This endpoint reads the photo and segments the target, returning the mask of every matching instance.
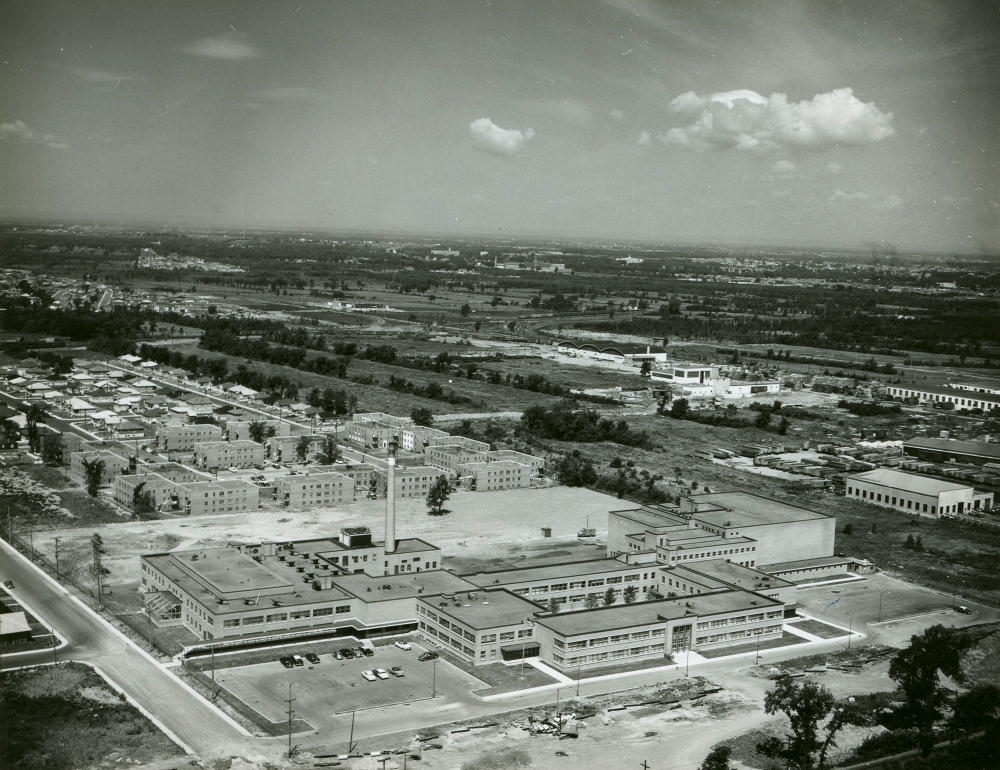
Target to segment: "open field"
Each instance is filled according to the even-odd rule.
[[[80,767],[113,767],[124,763],[147,764],[174,761],[178,767],[184,763],[184,753],[90,668],[81,664],[64,663],[54,666],[37,668],[7,673],[0,680],[0,693],[3,703],[0,725],[0,765],[7,770],[24,769],[74,770]]]

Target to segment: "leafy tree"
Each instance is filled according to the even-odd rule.
[[[304,462],[308,455],[312,442],[309,436],[304,435],[299,437],[298,441],[296,442],[295,449],[296,455],[300,462]]]
[[[623,599],[626,604],[630,604],[635,602],[638,596],[638,590],[635,585],[628,585],[623,592]]]
[[[965,682],[961,656],[989,634],[979,635],[948,629],[941,625],[935,625],[918,635],[911,636],[910,646],[896,654],[889,666],[889,677],[899,684],[906,696],[906,704],[893,714],[895,721],[917,729],[919,746],[925,757],[934,745],[934,726],[942,717],[943,710],[951,697],[940,681],[941,674],[957,682]]]
[[[433,482],[428,492],[426,499],[426,504],[431,510],[432,515],[441,515],[443,512],[443,507],[445,503],[449,498],[452,490],[450,483],[446,475],[442,474]]]
[[[555,597],[551,597],[547,604],[548,610],[553,614],[558,614],[561,608],[561,604],[557,600]]]
[[[576,487],[588,486],[595,483],[599,478],[591,460],[582,454],[577,449],[571,453],[563,456],[555,464],[555,475],[559,482],[567,486]]]
[[[756,427],[763,429],[768,428],[771,422],[772,416],[770,411],[763,410],[758,413],[755,423]]]
[[[729,759],[733,750],[728,746],[717,746],[709,753],[698,770],[730,770],[730,766]]]
[[[602,598],[602,602],[604,606],[612,606],[617,601],[618,591],[611,586],[604,591]]]
[[[432,426],[434,421],[434,416],[430,409],[425,407],[414,407],[411,411],[411,419],[416,425],[428,427]]]
[[[29,450],[33,453],[37,453],[39,448],[39,440],[38,423],[49,415],[41,404],[36,403],[30,405],[25,413],[26,421],[25,433],[29,444]]]
[[[21,434],[19,425],[9,418],[3,418],[0,422],[0,444],[5,447],[14,447],[20,439]]]
[[[640,367],[640,376],[645,377],[650,377],[653,368],[651,360],[644,360]]]
[[[853,525],[849,523],[844,526],[843,531],[844,535],[852,535],[854,530]]]
[[[340,458],[341,452],[336,440],[333,436],[327,435],[324,439],[318,458],[321,464],[327,465],[331,465],[337,462]]]
[[[145,489],[146,485],[145,481],[138,484],[133,491],[132,504],[133,516],[137,519],[147,519],[155,510],[155,498],[153,492]]]
[[[471,312],[471,307],[469,303],[466,303],[461,306],[460,313],[462,317],[468,317]]]
[[[256,443],[263,444],[266,438],[268,426],[265,421],[261,420],[249,422],[248,430],[249,438]]]
[[[646,594],[646,601],[651,601],[661,599],[664,597],[660,592],[657,586],[654,585],[649,587]]]
[[[93,564],[95,572],[99,574],[102,570],[101,562],[101,558],[104,553],[103,540],[100,534],[96,533],[92,535],[91,541]]]
[[[596,593],[589,593],[585,598],[584,603],[584,607],[589,610],[590,609],[594,609],[598,607],[601,601],[600,594]]]
[[[482,321],[481,320],[477,320],[474,324],[474,330],[478,332],[479,331],[480,331],[482,325]]]
[[[757,745],[757,750],[769,758],[784,760],[792,770],[825,770],[828,750],[836,745],[836,735],[847,725],[863,726],[868,723],[868,716],[854,704],[836,704],[832,693],[825,687],[813,682],[798,683],[787,677],[778,681],[774,688],[766,694],[764,703],[766,713],[773,714],[779,711],[785,713],[790,722],[791,734],[783,737],[771,737]],[[819,724],[825,721],[825,737],[821,737]]]
[[[47,433],[42,437],[41,452],[42,459],[45,464],[52,466],[62,466],[64,459],[64,451],[62,434],[54,433]]]
[[[97,497],[106,465],[104,460],[98,459],[82,461],[86,488],[89,495],[93,497]]]
[[[971,690],[956,697],[953,704],[953,711],[949,726],[952,730],[965,732],[966,737],[977,731],[995,724],[1000,720],[1000,687],[993,684],[977,685]]]
[[[672,419],[685,419],[690,411],[689,401],[685,398],[680,398],[672,403],[669,414]]]

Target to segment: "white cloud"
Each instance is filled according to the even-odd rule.
[[[505,129],[498,126],[489,118],[484,117],[470,123],[470,129],[474,143],[477,147],[491,154],[503,157],[512,157],[518,154],[529,140],[535,135],[532,128],[523,131],[518,129]]]
[[[0,141],[10,141],[24,143],[42,144],[53,149],[64,150],[68,148],[69,144],[58,139],[50,134],[37,133],[31,129],[21,120],[15,120],[10,122],[0,122]]]
[[[842,164],[836,162],[830,161],[826,166],[826,172],[832,176],[836,176],[840,174],[843,170]]]
[[[762,153],[776,151],[789,147],[822,149],[838,145],[863,145],[880,141],[894,134],[891,113],[882,112],[872,103],[865,103],[855,97],[851,88],[841,88],[798,102],[789,102],[787,95],[778,92],[766,97],[748,89],[713,94],[703,98],[692,91],[679,95],[670,104],[671,111],[688,121],[686,125],[672,128],[658,137],[667,145],[696,150],[725,149]]]
[[[640,146],[645,146],[649,144],[651,139],[651,134],[647,131],[642,131],[639,136],[636,143]]]
[[[802,178],[795,163],[788,160],[780,160],[772,165],[770,172],[767,178],[773,180],[789,180]]]
[[[897,210],[902,208],[904,201],[899,195],[891,195],[883,200],[874,202],[871,209],[885,211]]]
[[[619,109],[612,109],[609,114],[612,119],[619,120],[623,120],[625,116],[624,112]]]
[[[833,203],[842,201],[846,202],[866,200],[871,196],[864,192],[846,193],[838,189],[828,198],[829,202]]]
[[[209,58],[234,61],[245,60],[258,56],[258,52],[249,45],[227,37],[209,37],[200,40],[183,49],[188,54]]]

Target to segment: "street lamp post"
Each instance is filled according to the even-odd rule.
[[[847,649],[849,650],[851,646],[851,642],[853,634],[853,616],[850,616],[849,621],[849,631]]]
[[[880,591],[879,594],[878,622],[881,622],[882,604],[882,599],[884,594],[890,592],[887,590],[885,591]]]
[[[436,671],[437,659],[434,659],[433,663],[432,676],[432,699],[436,697]]]
[[[54,537],[55,557],[56,580],[60,582],[59,553],[59,543],[61,538],[57,537]]]

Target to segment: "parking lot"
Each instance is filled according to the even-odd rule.
[[[274,661],[218,670],[215,681],[271,722],[279,723],[287,719],[287,699],[291,682],[296,717],[306,721],[322,734],[342,729],[345,722],[350,723],[352,710],[363,710],[395,705],[431,698],[433,686],[439,696],[437,704],[468,698],[469,691],[487,686],[482,682],[442,660],[421,662],[416,658],[424,649],[414,643],[408,652],[391,645],[376,647],[374,657],[338,661],[329,653],[320,654],[320,663],[313,665],[305,661],[302,667],[285,668],[277,658],[297,654],[304,657],[310,646],[283,648],[275,653]],[[388,669],[393,666],[400,666],[405,676],[370,682],[361,677],[361,672],[378,668]],[[357,647],[356,642],[345,638],[344,646]]]

